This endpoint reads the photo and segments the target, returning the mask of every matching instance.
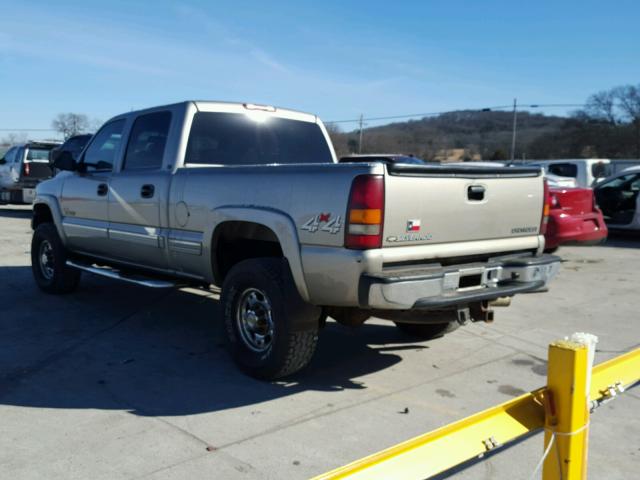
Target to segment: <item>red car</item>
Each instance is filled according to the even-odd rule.
[[[550,202],[549,219],[545,237],[545,250],[549,252],[557,249],[559,245],[568,243],[592,245],[603,242],[607,237],[608,231],[601,211],[596,204],[592,188],[571,188],[549,187]]]

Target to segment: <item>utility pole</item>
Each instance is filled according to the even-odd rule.
[[[359,120],[359,134],[358,153],[362,153],[363,130],[363,114],[361,114]]]
[[[511,162],[513,163],[515,159],[516,132],[517,128],[517,100],[518,99],[514,98],[513,107],[513,125],[512,134],[511,157]]]

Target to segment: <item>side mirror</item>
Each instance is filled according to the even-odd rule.
[[[6,159],[4,157],[0,159],[0,165],[3,165],[7,163]]]
[[[59,153],[54,160],[52,164],[53,167],[59,170],[72,171],[77,170],[77,165],[75,160],[70,152],[65,150]]]

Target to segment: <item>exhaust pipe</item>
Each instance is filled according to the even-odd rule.
[[[494,307],[506,307],[510,306],[512,298],[513,297],[500,297],[496,299],[489,302],[489,306]]]

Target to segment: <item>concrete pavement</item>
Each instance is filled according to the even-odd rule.
[[[308,478],[545,384],[547,343],[576,331],[586,331],[600,336],[596,363],[640,345],[640,295],[640,238],[618,237],[600,247],[566,247],[558,252],[567,262],[548,293],[517,296],[511,307],[497,310],[495,324],[471,324],[441,339],[420,342],[404,336],[389,323],[376,320],[355,331],[330,322],[320,336],[319,351],[308,369],[285,382],[263,383],[242,375],[225,353],[216,294],[196,290],[156,291],[85,275],[76,294],[58,297],[42,294],[31,279],[29,211],[27,207],[0,207],[0,478],[23,479],[42,478],[55,479]],[[601,408],[593,417],[590,440],[590,478],[636,479],[640,465],[640,388]],[[538,434],[512,448],[455,474],[456,479],[494,479],[527,478],[542,454],[542,437]]]

